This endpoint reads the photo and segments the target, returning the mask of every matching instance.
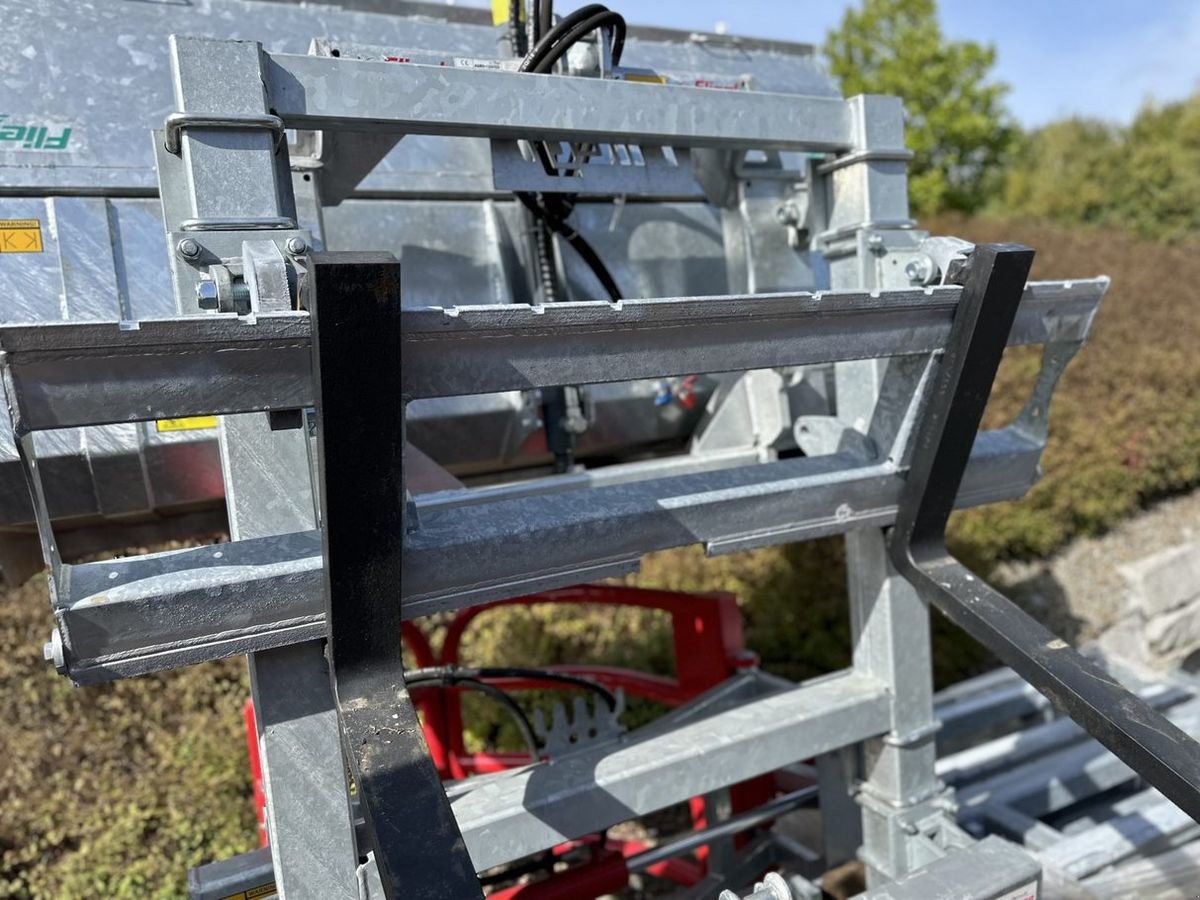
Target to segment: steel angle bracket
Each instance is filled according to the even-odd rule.
[[[328,653],[346,760],[355,780],[372,847],[382,883],[388,900],[475,900],[482,896],[475,870],[427,747],[404,681],[400,647],[401,560],[406,511],[403,480],[403,406],[399,361],[401,349],[400,264],[388,254],[334,253],[313,255],[309,272],[313,370],[316,399]]]
[[[927,407],[915,440],[912,465],[901,493],[896,523],[888,538],[892,563],[926,600],[989,649],[1112,752],[1194,819],[1200,823],[1200,744],[1114,680],[1096,663],[1084,657],[957,561],[946,548],[945,530],[1034,256],[1033,250],[1013,243],[977,246],[965,271],[965,285]]]

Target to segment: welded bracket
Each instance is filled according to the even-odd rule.
[[[373,850],[386,897],[410,900],[476,900],[482,896],[473,865],[428,750],[403,677],[400,643],[401,565],[406,509],[403,474],[404,414],[400,375],[401,333],[400,265],[389,253],[314,254],[309,271],[313,370],[315,386],[328,654],[346,761],[353,775],[372,846],[359,851]]]
[[[1035,253],[1015,243],[977,246],[965,270],[965,287],[916,438],[911,466],[901,495],[896,523],[888,539],[893,563],[925,600],[981,642],[1083,728],[1193,818],[1200,822],[1200,744],[1118,683],[1095,662],[1084,657],[957,561],[946,548],[945,531]]]

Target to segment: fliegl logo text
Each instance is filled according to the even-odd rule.
[[[19,124],[10,120],[9,114],[0,113],[0,152],[7,150],[38,150],[57,151],[67,149],[73,129],[64,126],[59,134],[51,134],[58,128],[39,124]]]

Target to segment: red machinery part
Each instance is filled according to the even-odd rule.
[[[459,612],[447,626],[440,651],[436,653],[426,635],[415,622],[403,622],[400,636],[416,668],[457,665],[467,630],[482,614],[505,607],[545,604],[620,606],[661,610],[671,617],[676,675],[672,678],[620,667],[579,664],[541,667],[548,670],[589,678],[610,689],[676,707],[713,688],[740,670],[757,666],[757,656],[745,648],[741,614],[733,594],[722,592],[701,595],[610,585],[584,585],[493,602]],[[413,700],[420,713],[430,754],[442,778],[450,781],[529,764],[528,752],[469,752],[465,745],[460,690],[452,688],[415,692]],[[593,859],[537,881],[499,889],[488,894],[490,900],[547,900],[592,897],[624,889],[630,877],[624,860],[647,848],[638,842],[608,839],[602,852]],[[252,701],[247,701],[244,712],[256,811],[262,845],[268,842],[259,750]],[[707,846],[694,852],[699,863],[675,858],[648,868],[649,873],[687,887],[703,879]],[[770,800],[776,789],[774,776],[766,775],[730,787],[732,812],[750,810]],[[516,678],[496,678],[488,681],[505,690],[556,689],[555,683]],[[703,797],[690,802],[693,828],[705,828],[706,818]],[[563,843],[555,855],[595,840]]]

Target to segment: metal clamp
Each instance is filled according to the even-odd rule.
[[[956,560],[946,547],[945,531],[1035,253],[1029,248],[1012,244],[978,246],[967,264],[965,286],[916,441],[913,461],[900,500],[896,524],[888,539],[892,562],[920,595],[992,652],[1187,814],[1200,822],[1200,745],[1141,699],[1120,685],[1094,661],[1087,659]]]
[[[275,134],[277,152],[284,139],[285,129],[283,121],[280,117],[268,114],[252,115],[224,115],[176,112],[168,115],[165,121],[164,147],[171,154],[180,155],[183,128],[236,129],[265,129]]]

